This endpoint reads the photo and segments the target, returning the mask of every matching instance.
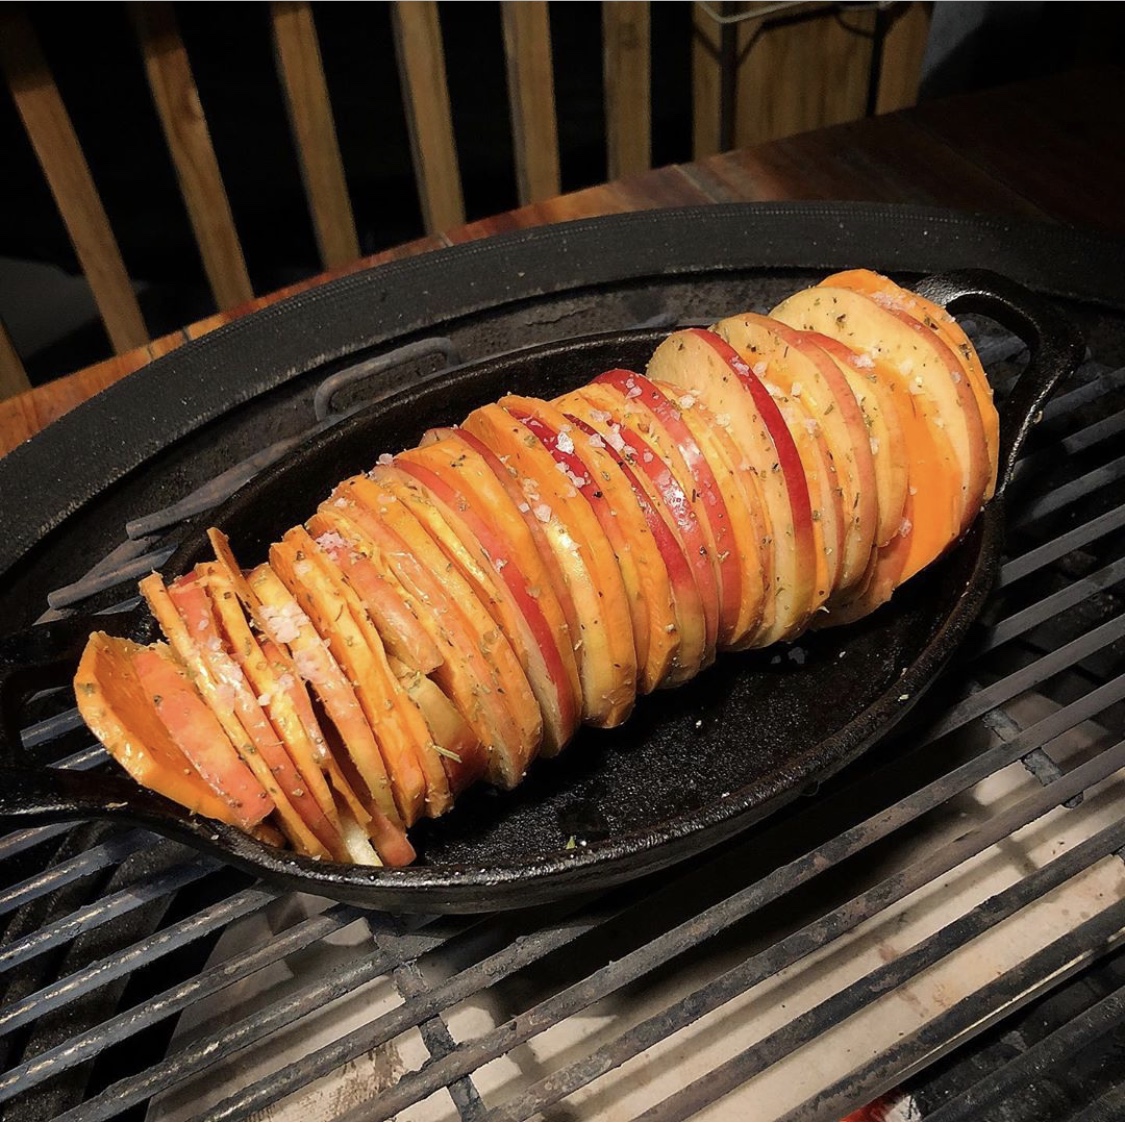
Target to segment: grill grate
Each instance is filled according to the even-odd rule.
[[[982,624],[960,659],[895,739],[786,812],[707,857],[605,896],[505,916],[402,919],[249,886],[214,863],[138,830],[39,828],[0,839],[0,858],[26,858],[35,872],[0,890],[0,914],[8,918],[0,968],[7,985],[0,1020],[7,1061],[0,1088],[4,1114],[98,1120],[146,1112],[155,1117],[525,1118],[539,1114],[642,1119],[759,1117],[836,1118],[864,1104],[1115,947],[1125,926],[1122,886],[1125,663],[1125,505],[1115,441],[1125,428],[1125,371],[1092,360],[1052,403],[1018,472],[1009,556]],[[1017,1059],[987,1089],[972,1087],[941,1110],[967,1110],[1120,1019],[1119,993]],[[103,596],[169,546],[151,533],[168,525],[159,515],[132,528],[141,538],[50,601],[56,614],[92,594]],[[38,754],[90,768],[102,755],[77,741],[73,711],[51,712],[51,699],[23,737]],[[990,366],[1018,365],[1017,345],[996,327],[978,325],[979,346]],[[952,963],[966,980],[963,994],[940,994]],[[1013,921],[1027,943],[1005,962],[995,945],[1013,943]],[[874,1020],[887,1021],[891,1037],[868,1034]]]

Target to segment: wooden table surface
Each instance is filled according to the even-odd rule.
[[[812,132],[687,164],[674,165],[544,201],[397,247],[211,317],[161,339],[0,403],[0,456],[87,398],[178,346],[248,312],[345,273],[510,230],[613,213],[721,202],[804,200],[845,200],[925,204],[981,213],[1038,217],[1125,237],[1125,69],[1099,67],[923,104],[911,109]]]

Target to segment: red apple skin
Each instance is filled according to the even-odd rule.
[[[706,628],[701,598],[693,571],[684,549],[671,528],[669,517],[659,509],[634,468],[625,458],[607,445],[607,449],[625,480],[644,519],[662,562],[670,585],[672,621],[664,625],[676,639],[671,665],[656,685],[663,689],[678,686],[694,677],[703,666],[706,652]],[[576,412],[565,415],[570,422],[589,437],[605,438],[588,419],[587,402],[565,398],[559,404]]]
[[[612,411],[602,408],[608,403],[592,388],[582,388],[560,400],[560,404],[593,427],[619,457],[619,461],[629,466],[654,505],[672,530],[690,566],[700,601],[704,631],[704,648],[701,667],[708,667],[714,660],[717,649],[719,622],[719,593],[715,570],[699,520],[692,506],[689,495],[660,455],[637,430],[615,419]],[[696,622],[688,620],[683,624],[693,631]]]
[[[528,591],[530,584],[508,546],[484,520],[453,489],[449,483],[427,466],[402,459],[396,461],[396,467],[413,478],[459,519],[491,561],[492,566],[522,617],[543,664],[542,674],[532,675],[533,668],[528,668],[530,680],[544,711],[545,726],[543,751],[548,755],[555,753],[572,737],[580,721],[580,705],[571,686],[558,641],[545,616],[538,598],[531,596]]]
[[[812,614],[824,603],[829,591],[818,583],[819,562],[809,489],[795,443],[770,393],[735,350],[713,333],[702,329],[687,329],[671,334],[656,350],[646,372],[653,382],[671,384],[686,392],[679,400],[683,409],[698,398],[727,429],[740,448],[749,471],[755,472],[761,484],[773,529],[775,618],[773,626],[760,642],[766,644],[799,634]]]
[[[630,614],[619,565],[597,519],[571,482],[557,470],[555,461],[523,424],[506,411],[503,398],[500,403],[480,407],[466,418],[463,428],[475,435],[504,462],[504,469],[520,485],[525,504],[542,524],[549,550],[557,558],[582,619],[579,632],[585,722],[602,727],[616,726],[627,718],[636,700],[637,660]]]
[[[539,585],[549,587],[565,620],[565,629],[573,653],[575,644],[581,635],[581,623],[564,574],[546,538],[543,527],[533,514],[517,481],[493,451],[473,433],[461,428],[433,429],[424,435],[422,445],[425,449],[440,441],[458,442],[481,460],[492,475],[492,481],[500,487],[507,498],[509,509],[514,509],[517,519],[522,521],[525,533],[535,549],[520,556],[525,572]],[[579,656],[575,661],[575,682],[577,694],[582,697],[581,677],[578,670],[582,662],[580,649]],[[511,510],[507,510],[503,518],[511,519]],[[539,570],[539,579],[533,571],[536,566]]]
[[[671,591],[667,571],[650,538],[650,530],[609,449],[590,444],[589,433],[554,406],[541,400],[510,396],[501,401],[505,408],[522,422],[560,465],[596,516],[617,559],[630,605],[638,667],[638,689],[645,694],[659,686],[668,674],[679,645],[678,638],[664,628],[670,617]]]
[[[708,539],[708,549],[713,561],[719,586],[718,644],[723,647],[731,646],[740,624],[743,596],[742,567],[728,506],[713,470],[692,433],[681,417],[678,407],[643,374],[618,369],[600,374],[592,384],[611,386],[635,409],[647,411],[666,432],[681,463],[669,465],[687,494],[692,496],[694,509]],[[639,421],[630,426],[639,430]]]
[[[823,440],[834,503],[838,510],[840,570],[833,597],[842,596],[863,577],[874,546],[878,512],[874,463],[868,434],[856,397],[833,360],[799,332],[775,319],[747,312],[724,320],[715,329],[729,341],[749,364],[763,358],[769,365],[768,378],[808,413]]]

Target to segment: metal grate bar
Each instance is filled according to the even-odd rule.
[[[294,991],[283,1000],[196,1041],[156,1065],[115,1083],[98,1095],[58,1118],[62,1120],[106,1120],[287,1026],[325,1005],[392,970],[396,962],[378,951]],[[438,948],[450,938],[446,935],[428,936],[414,936],[412,944],[403,946],[402,955],[412,959]],[[280,938],[275,938],[265,951],[272,952]],[[270,956],[266,963],[273,962],[277,957]]]
[[[874,970],[652,1107],[637,1119],[657,1121],[689,1119],[833,1027],[840,1024],[989,930],[1125,844],[1125,819],[1074,846],[1018,882],[986,900],[881,967]],[[944,1119],[969,1119],[945,1115]]]
[[[1056,592],[1013,614],[989,629],[980,643],[973,648],[973,656],[979,656],[1049,620],[1053,617],[1097,594],[1106,591],[1125,579],[1125,558],[1121,558],[1087,577],[1072,582]]]
[[[77,581],[48,593],[47,602],[52,609],[61,609],[113,585],[115,581],[106,582],[105,575],[120,572],[121,568],[132,563],[140,556],[151,557],[155,555],[145,553],[154,550],[159,536],[150,536],[137,541],[125,541],[121,543],[96,563]]]
[[[1104,998],[1032,1046],[1023,1054],[987,1076],[959,1095],[940,1105],[925,1118],[932,1120],[965,1120],[978,1118],[982,1108],[997,1101],[1016,1086],[1031,1084],[1039,1075],[1057,1072],[1062,1063],[1099,1038],[1110,1032],[1125,1019],[1125,986]]]
[[[1125,386],[1125,368],[1110,369],[1095,362],[1086,362],[1078,371],[1079,375],[1086,375],[1087,380],[1072,390],[1055,396],[1044,407],[1041,413],[1040,428],[1050,431],[1059,419],[1077,409],[1102,400],[1107,395]],[[1094,377],[1089,376],[1100,367],[1100,372]]]
[[[1125,695],[1125,674],[1112,683],[1115,693],[1103,688],[1034,725],[1012,743],[1000,744],[907,797],[896,805],[843,832],[820,849],[804,855],[607,966],[442,1059],[429,1063],[377,1098],[368,1108],[376,1115],[385,1119],[468,1073],[658,967],[690,947],[695,946],[908,823],[1024,755],[1031,748],[1059,735]]]
[[[448,1090],[460,1117],[464,1120],[478,1120],[484,1118],[485,1106],[471,1078],[467,1076],[454,1082]],[[453,1050],[457,1044],[442,1016],[438,1014],[421,1023],[420,1030],[425,1045],[432,1058],[442,1057]],[[408,1001],[424,994],[428,986],[416,962],[406,963],[395,969],[393,976],[396,987],[403,999]]]
[[[21,741],[24,749],[32,749],[58,738],[64,734],[83,727],[82,719],[76,707],[72,707],[47,719],[32,724],[21,730]]]
[[[373,1048],[421,1024],[431,1017],[572,942],[599,925],[600,919],[579,918],[519,936],[508,945],[430,989],[398,1009],[318,1050],[310,1052],[304,1059],[249,1086],[238,1095],[215,1106],[208,1115],[211,1120],[241,1119],[329,1073]],[[467,1074],[459,1072],[449,1083]]]
[[[1118,901],[997,978],[991,985],[963,999],[912,1034],[904,1037],[881,1057],[847,1075],[793,1109],[788,1119],[811,1121],[842,1119],[846,1114],[877,1097],[957,1045],[966,1034],[975,1034],[1041,995],[1046,988],[1060,982],[1112,947],[1125,922],[1125,901]]]
[[[1045,495],[1030,499],[1022,505],[1022,512],[1009,524],[1012,529],[1024,529],[1036,521],[1046,516],[1066,509],[1100,489],[1119,482],[1125,474],[1125,456],[1121,456],[1068,482]]]
[[[60,1008],[135,970],[185,946],[234,921],[253,913],[275,899],[273,892],[253,889],[235,894],[132,945],[68,975],[0,1010],[0,1034],[6,1034],[45,1014]]]
[[[318,917],[297,924],[265,942],[154,997],[82,1034],[45,1051],[0,1077],[0,1101],[4,1101],[47,1080],[55,1079],[65,1070],[90,1059],[108,1047],[124,1040],[182,1010],[192,1002],[218,992],[237,981],[296,952],[354,922],[362,914],[352,907],[339,906]],[[135,964],[130,959],[127,970],[155,957],[146,942],[142,942],[141,957]],[[177,946],[203,933],[188,931],[173,935]],[[111,977],[99,976],[93,982],[96,987]],[[201,920],[212,929],[218,926],[205,917]],[[117,958],[110,958],[110,968],[115,970]]]
[[[972,694],[952,706],[943,717],[926,729],[926,739],[930,742],[963,726],[1023,692],[1032,689],[1045,680],[1073,666],[1089,656],[1125,636],[1125,613],[1094,629],[1015,672]],[[1111,685],[1107,684],[1098,690],[1104,690]]]
[[[1005,563],[1001,568],[995,588],[1003,588],[1060,559],[1071,552],[1086,546],[1100,538],[1125,526],[1125,504],[1093,519]]]
[[[200,857],[191,861],[176,865],[158,875],[139,882],[87,906],[0,949],[0,971],[7,971],[46,951],[57,947],[101,925],[195,882],[219,868],[219,861],[208,857]]]
[[[147,831],[135,829],[123,833],[78,854],[71,858],[11,886],[0,892],[0,916],[9,913],[45,894],[50,893],[82,877],[120,862],[142,847],[152,845],[155,837]]]
[[[126,525],[126,533],[129,539],[140,539],[171,527],[178,523],[209,510],[226,500],[264,468],[269,466],[305,440],[310,435],[304,433],[274,443],[216,476],[177,502],[150,514],[130,520]]]
[[[5,861],[33,847],[71,831],[74,825],[70,823],[52,824],[34,828],[23,829],[9,834],[0,839],[0,862]]]
[[[1013,478],[1021,479],[1057,465],[1061,452],[1071,457],[1087,451],[1098,444],[1125,432],[1125,410],[1104,418],[1081,429],[1046,448],[1020,458]]]
[[[145,554],[114,566],[100,566],[78,581],[50,592],[47,597],[48,606],[53,610],[65,609],[127,581],[139,578],[163,565],[174,552],[174,544]],[[141,541],[145,543],[152,541],[153,536],[145,536]],[[122,545],[136,545],[131,542]]]
[[[498,1108],[491,1118],[502,1120],[525,1120],[557,1103],[561,1099],[740,995],[752,987],[827,944],[1055,808],[1069,798],[1125,767],[1125,740],[1106,753],[1065,775],[1058,782],[1038,791],[970,833],[905,868],[836,909],[756,955],[638,1025],[580,1061],[537,1082],[519,1096]]]

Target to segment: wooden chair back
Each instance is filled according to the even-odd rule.
[[[143,346],[150,337],[81,144],[28,17],[17,4],[0,10],[0,60],[13,98],[116,353]],[[147,79],[210,289],[219,311],[249,303],[254,294],[220,168],[173,5],[164,1],[130,4],[132,21]],[[311,4],[305,0],[276,0],[268,7],[274,53],[321,262],[327,271],[357,260],[360,250]],[[438,7],[434,0],[391,4],[396,53],[418,196],[426,232],[434,234],[462,225],[466,218]],[[560,163],[548,4],[521,0],[500,5],[517,187],[521,205],[560,193]],[[614,179],[648,170],[652,151],[650,9],[648,2],[602,3],[604,101],[608,173]],[[777,4],[694,4],[693,89],[696,157],[740,139],[728,126],[740,92],[729,85],[731,61],[777,31],[764,21]],[[885,63],[867,46],[866,69],[854,67],[862,100],[831,111],[843,120],[868,110],[868,90],[884,80],[889,91],[878,109],[912,103],[917,86],[919,50],[884,77]],[[25,389],[29,383],[3,324],[0,308],[0,399]],[[928,27],[927,4],[909,4],[911,26]],[[801,4],[813,14],[838,5]],[[875,13],[856,15],[874,25]]]

